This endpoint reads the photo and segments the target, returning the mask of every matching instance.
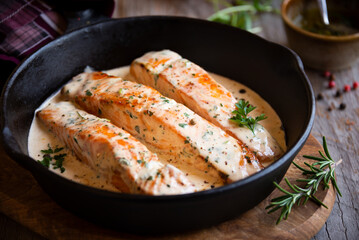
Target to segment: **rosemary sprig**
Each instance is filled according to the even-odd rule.
[[[245,101],[241,99],[234,105],[238,108],[231,113],[236,114],[229,119],[237,123],[241,126],[244,126],[248,128],[252,131],[253,135],[255,135],[254,131],[255,127],[255,126],[258,122],[267,118],[264,114],[262,114],[254,118],[248,116],[249,113],[255,109],[257,108],[251,105],[250,105],[248,101]]]
[[[253,21],[256,16],[260,13],[267,12],[273,12],[277,11],[271,6],[271,0],[257,0],[249,1],[239,0],[235,1],[221,0],[212,0],[214,7],[216,12],[206,19],[211,21],[218,22],[243,29],[251,32],[256,33],[261,31],[261,27],[253,27]],[[220,5],[227,7],[219,11]]]
[[[323,135],[323,147],[325,154],[325,156],[320,150],[319,153],[321,157],[317,157],[313,156],[303,155],[303,157],[317,161],[312,164],[304,163],[310,169],[306,169],[293,162],[296,167],[301,170],[303,175],[307,175],[309,177],[305,179],[298,179],[297,182],[307,182],[304,188],[291,184],[287,178],[285,178],[285,182],[293,192],[286,191],[286,190],[279,186],[279,183],[273,182],[280,191],[284,193],[282,196],[272,199],[270,205],[267,206],[266,209],[270,209],[267,214],[277,211],[281,208],[281,213],[275,224],[279,224],[282,219],[286,220],[288,217],[294,204],[300,205],[300,204],[304,205],[309,199],[322,206],[328,208],[325,204],[315,197],[315,193],[317,192],[318,188],[321,183],[324,185],[324,189],[329,189],[329,182],[331,182],[336,190],[341,197],[342,195],[337,185],[335,177],[335,169],[336,165],[340,164],[341,160],[336,163],[331,157],[327,147],[326,138]]]

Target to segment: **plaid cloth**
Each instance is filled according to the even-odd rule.
[[[41,0],[0,0],[0,90],[1,90],[5,81],[19,62],[25,57],[36,51],[38,49],[64,33],[66,26],[66,20],[56,10],[74,12],[89,9],[93,9],[98,13],[111,17],[114,9],[114,0],[74,0],[70,1],[56,0],[45,0],[57,8],[53,8]]]
[[[18,63],[20,59],[30,54],[38,49],[42,46],[51,41],[63,33],[63,31],[59,25],[50,18],[50,16],[54,16],[50,6],[39,0],[1,0],[0,5],[0,59],[11,61]]]

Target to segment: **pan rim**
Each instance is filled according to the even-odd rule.
[[[145,200],[147,202],[159,201],[184,200],[202,198],[202,196],[211,196],[223,193],[229,192],[234,189],[239,188],[259,179],[270,173],[289,160],[290,156],[296,154],[302,147],[309,136],[311,130],[314,122],[315,112],[315,103],[314,92],[309,80],[304,71],[303,65],[299,57],[293,51],[286,47],[269,41],[258,36],[247,32],[251,37],[259,39],[267,44],[281,48],[290,54],[296,64],[296,68],[302,76],[301,78],[306,89],[306,93],[308,97],[308,108],[310,112],[305,124],[306,126],[305,130],[296,142],[282,157],[272,164],[259,172],[238,181],[216,188],[187,194],[167,195],[161,195],[157,196],[134,194],[120,193],[99,189],[78,183],[57,174],[40,165],[33,159],[26,154],[13,149],[5,140],[4,131],[8,126],[5,116],[6,110],[7,98],[9,90],[26,64],[31,61],[48,48],[54,46],[65,38],[73,37],[82,32],[98,26],[115,22],[129,22],[156,19],[154,20],[175,21],[185,21],[194,23],[211,25],[217,28],[226,28],[230,31],[244,31],[226,25],[195,18],[171,16],[140,16],[117,19],[111,19],[101,22],[92,24],[80,29],[74,30],[58,38],[41,48],[33,54],[22,61],[20,65],[15,69],[6,82],[2,91],[1,98],[1,139],[6,151],[12,159],[15,157],[21,157],[25,161],[31,161],[39,166],[32,169],[27,168],[34,176],[39,174],[35,171],[46,172],[52,177],[57,178],[61,181],[65,179],[64,183],[69,184],[82,191],[108,198],[128,200],[141,201]]]

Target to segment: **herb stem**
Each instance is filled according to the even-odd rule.
[[[253,27],[256,16],[260,13],[267,12],[274,12],[278,11],[271,6],[271,1],[257,0],[248,1],[242,0],[233,1],[225,0],[212,0],[215,12],[210,17],[206,18],[211,21],[218,22],[246,30],[253,33],[257,33],[261,31],[261,27]],[[224,9],[220,9],[220,7],[225,7]]]
[[[273,182],[278,189],[285,194],[279,197],[272,199],[269,205],[264,209],[269,209],[268,213],[271,213],[280,209],[282,209],[280,216],[277,220],[277,225],[282,219],[286,220],[294,204],[303,205],[310,199],[314,202],[326,208],[328,208],[325,204],[316,197],[315,194],[318,190],[320,184],[324,185],[324,189],[329,189],[329,182],[331,182],[334,188],[341,197],[342,195],[337,185],[335,177],[335,167],[341,163],[342,159],[336,162],[332,159],[328,149],[325,137],[323,135],[323,147],[325,155],[319,150],[320,157],[304,155],[303,157],[317,161],[311,164],[304,162],[304,165],[308,167],[309,169],[300,166],[294,162],[292,163],[303,173],[301,174],[310,176],[306,179],[297,179],[296,182],[304,182],[306,183],[305,187],[301,187],[291,184],[287,178],[285,178],[286,185],[294,192],[290,192],[281,187],[277,182]],[[302,204],[300,199],[304,199]]]
[[[215,20],[218,16],[225,14],[229,14],[238,12],[249,11],[255,14],[256,10],[253,6],[249,5],[239,5],[241,6],[236,6],[230,7],[220,10],[209,17],[206,19],[211,21]]]

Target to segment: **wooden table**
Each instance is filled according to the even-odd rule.
[[[336,79],[336,89],[328,89],[328,80],[322,76],[322,72],[309,69],[305,70],[312,84],[316,95],[320,93],[324,96],[324,99],[317,102],[317,106],[315,123],[311,134],[320,141],[323,135],[327,137],[328,145],[332,156],[335,160],[343,159],[342,163],[337,169],[337,181],[343,195],[343,197],[336,200],[333,210],[329,218],[323,227],[313,239],[359,239],[359,143],[355,140],[359,140],[359,125],[358,121],[359,117],[359,89],[345,93],[338,97],[334,96],[337,89],[342,90],[345,84],[351,85],[355,81],[359,81],[359,63],[350,68],[342,71],[334,72]],[[213,8],[210,2],[203,0],[123,0],[117,0],[114,17],[123,17],[145,15],[170,15],[185,16],[197,18],[205,18],[213,13]],[[283,45],[287,45],[286,38],[281,19],[279,15],[265,14],[258,19],[258,23],[262,26],[263,30],[259,35],[269,40]],[[29,230],[0,213],[0,239],[42,239],[42,237]],[[338,109],[340,103],[345,103],[347,107],[343,110]],[[274,1],[275,6],[279,7],[280,1]],[[5,181],[0,176],[0,181]],[[328,111],[329,106],[332,110]]]

